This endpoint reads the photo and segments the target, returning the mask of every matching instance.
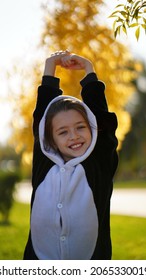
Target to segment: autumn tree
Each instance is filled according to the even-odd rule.
[[[31,77],[28,72],[25,78],[25,84],[23,80],[22,83],[23,91],[18,97],[15,103],[15,108],[17,107],[18,111],[15,110],[14,124],[15,128],[13,137],[13,141],[16,145],[16,148],[20,150],[24,149],[23,158],[25,161],[29,162],[32,149],[31,117],[35,102],[37,86],[39,85],[42,73],[42,64],[44,64],[44,58],[50,55],[52,51],[68,49],[72,52],[85,56],[93,62],[99,79],[104,81],[106,85],[106,95],[108,102],[110,111],[114,111],[117,113],[119,125],[117,133],[120,145],[130,127],[130,115],[125,111],[124,107],[133,91],[132,80],[135,76],[136,72],[129,53],[125,46],[114,40],[112,32],[104,23],[104,16],[100,10],[103,4],[102,0],[87,0],[79,1],[75,0],[71,1],[67,0],[54,1],[54,6],[51,5],[52,1],[50,0],[42,7],[44,16],[44,25],[40,40],[41,49],[43,49],[43,54],[40,62],[31,68]],[[65,94],[72,95],[80,98],[80,89],[79,80],[83,77],[83,73],[78,71],[69,71],[58,67],[57,75],[61,78],[61,86]],[[25,85],[27,78],[30,83],[29,87]]]

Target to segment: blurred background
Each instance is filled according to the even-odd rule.
[[[35,107],[37,88],[41,81],[45,59],[54,51],[68,49],[72,52],[85,56],[93,61],[99,79],[104,81],[106,85],[106,97],[109,105],[109,109],[117,114],[119,126],[117,132],[119,143],[118,151],[120,160],[115,179],[115,189],[146,189],[146,181],[146,48],[146,35],[142,30],[138,42],[135,37],[134,28],[128,30],[128,34],[121,33],[115,40],[113,32],[113,19],[109,17],[118,3],[116,0],[111,3],[107,0],[73,1],[66,0],[12,0],[0,1],[0,34],[1,38],[0,55],[0,170],[0,237],[4,245],[0,249],[0,259],[21,259],[23,248],[28,231],[29,215],[29,198],[25,202],[19,198],[17,194],[23,186],[21,197],[31,193],[30,181],[31,177],[31,164],[33,143],[32,130],[32,114]],[[145,218],[136,218],[132,221],[128,215],[125,219],[130,219],[132,233],[139,224],[140,233],[134,233],[135,238],[132,244],[128,240],[124,252],[120,251],[119,247],[122,242],[119,238],[118,230],[121,226],[126,224],[124,218],[115,214],[112,216],[113,234],[115,249],[114,258],[121,259],[125,258],[146,259],[146,254],[142,249],[146,243],[144,235]],[[79,98],[80,87],[79,82],[85,73],[73,72],[66,73],[66,70],[58,68],[57,74],[61,79],[61,86],[66,94],[70,94]],[[12,243],[16,234],[20,240],[20,246],[10,248],[8,244]],[[130,237],[131,233],[126,231],[122,238]],[[131,248],[132,255],[127,256],[127,248]],[[137,251],[133,250],[136,245]],[[5,239],[9,237],[12,241]]]

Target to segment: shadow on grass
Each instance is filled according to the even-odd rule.
[[[0,226],[4,227],[8,227],[12,225],[12,222],[8,221],[0,221]]]

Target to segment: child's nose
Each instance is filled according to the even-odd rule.
[[[76,130],[71,130],[70,133],[70,138],[71,140],[76,139],[79,137],[79,136]]]

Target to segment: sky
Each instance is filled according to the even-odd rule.
[[[42,13],[40,7],[41,3],[46,2],[42,0],[0,0],[0,74],[0,136],[0,144],[3,144],[10,134],[9,124],[11,117],[11,108],[8,102],[4,102],[4,98],[6,97],[8,90],[8,85],[5,79],[5,74],[7,70],[11,68],[15,60],[22,62],[27,60],[33,58],[34,52],[35,47],[38,42],[39,35],[41,31],[42,25]]]
[[[42,29],[43,23],[42,17],[41,4],[47,2],[44,0],[0,0],[0,66],[0,130],[0,143],[4,144],[6,140],[10,134],[9,124],[11,117],[11,110],[10,105],[6,102],[4,102],[4,99],[7,95],[8,89],[7,80],[5,80],[5,72],[10,69],[13,64],[15,60],[22,62],[26,60],[30,60],[33,59],[36,52],[35,48],[38,42],[40,33]],[[135,37],[133,33],[129,31],[128,37],[124,37],[125,42],[129,45],[129,49],[137,59],[138,58],[146,60],[146,36],[143,31],[143,33],[138,42],[137,42]],[[110,6],[107,12],[107,17],[105,16],[107,23],[112,26],[112,21],[108,19],[108,16],[117,3],[117,1],[110,1]],[[50,0],[50,4],[52,5],[52,0]],[[108,3],[109,5],[109,0],[106,0]]]

